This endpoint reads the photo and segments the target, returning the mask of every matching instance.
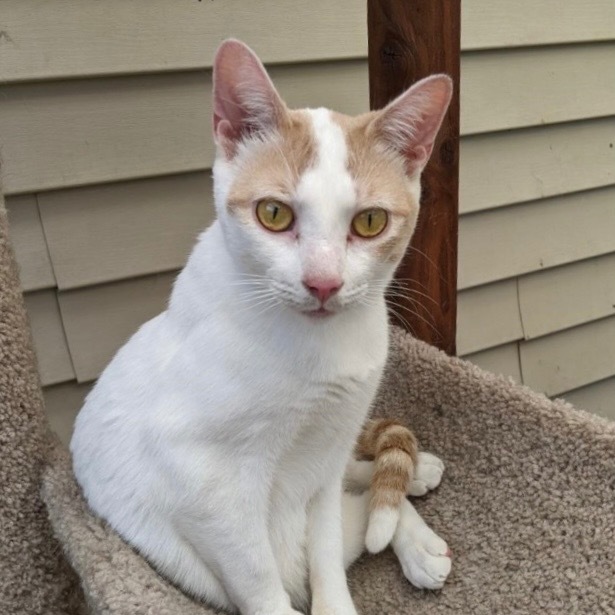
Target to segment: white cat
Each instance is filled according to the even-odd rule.
[[[322,109],[288,110],[257,57],[244,44],[229,39],[217,51],[214,68],[214,130],[218,151],[214,167],[216,222],[203,233],[176,282],[167,310],[141,327],[107,366],[78,416],[71,445],[76,476],[92,509],[182,589],[216,606],[247,615],[290,615],[310,604],[313,615],[355,615],[344,571],[365,548],[369,494],[343,494],[343,475],[380,381],[387,356],[388,326],[384,292],[408,244],[417,219],[421,176],[452,93],[448,76],[425,78],[382,110],[353,118]],[[419,587],[440,588],[450,569],[450,552],[405,499],[394,519],[392,544],[409,579]],[[442,469],[436,457],[421,455],[415,477],[436,486]],[[349,480],[365,488],[373,469],[371,463],[351,461]]]

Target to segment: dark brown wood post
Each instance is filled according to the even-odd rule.
[[[368,0],[368,25],[370,104],[372,109],[380,108],[416,81],[431,74],[443,72],[449,74],[455,82],[455,91],[431,158],[423,175],[423,192],[419,221],[413,239],[396,276],[405,287],[402,299],[396,294],[394,309],[401,317],[393,315],[394,319],[417,337],[455,355],[456,318],[458,209],[459,95],[460,29],[460,0]]]

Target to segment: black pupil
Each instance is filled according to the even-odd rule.
[[[271,208],[272,216],[272,220],[275,221],[277,217],[279,211],[279,207],[275,205],[272,205]]]
[[[372,224],[372,214],[370,211],[368,214],[368,228],[370,228],[371,230]]]

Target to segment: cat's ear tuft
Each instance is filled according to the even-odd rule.
[[[436,74],[421,80],[387,105],[378,115],[375,121],[378,136],[395,150],[403,155],[406,161],[407,173],[411,176],[421,172],[431,155],[436,137],[451,100],[453,89],[453,81],[445,74]]]
[[[215,140],[223,149],[227,157],[232,158],[240,141],[253,134],[274,129],[280,122],[285,112],[285,106],[260,60],[248,46],[238,40],[228,39],[221,44],[216,53],[213,70],[213,96],[214,100],[213,123]]]

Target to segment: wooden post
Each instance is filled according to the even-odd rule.
[[[380,108],[416,81],[431,74],[443,72],[449,74],[455,82],[455,91],[431,158],[423,174],[423,193],[418,225],[410,247],[395,277],[406,287],[401,299],[396,293],[394,310],[399,314],[393,318],[417,337],[455,355],[457,271],[459,112],[460,0],[368,0],[368,25],[370,104],[372,109]]]

